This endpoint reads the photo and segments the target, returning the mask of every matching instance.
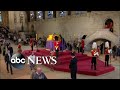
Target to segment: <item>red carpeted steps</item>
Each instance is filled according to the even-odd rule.
[[[84,55],[77,53],[76,53],[76,57],[78,60],[78,64],[77,62],[78,68],[78,69],[77,73],[79,74],[83,74],[96,76],[110,72],[114,70],[116,69],[112,66],[106,67],[104,66],[104,62],[100,60],[97,60],[97,70],[91,70],[91,59],[93,59],[85,54]],[[66,51],[64,52],[59,52],[59,57],[57,61],[58,61],[56,65],[52,66],[47,64],[45,66],[49,67],[50,69],[51,67],[54,68],[54,70],[62,71],[66,72],[70,72],[69,65],[72,58],[71,57],[71,53],[70,51]],[[50,51],[48,50],[43,49],[39,49],[37,53],[36,50],[32,51],[34,52],[36,56],[42,56],[40,55],[48,56],[50,55]],[[23,50],[23,54],[26,56],[28,56],[33,52],[30,50],[26,50],[24,52]],[[55,55],[55,52],[53,52],[52,55]]]
[[[57,61],[58,61],[59,64],[70,63],[71,59],[72,59],[71,55],[67,55],[65,56],[60,56]],[[80,61],[85,60],[87,60],[91,58],[92,57],[87,57],[83,55],[78,57],[76,56],[79,62],[80,59]]]
[[[91,70],[91,59],[84,61],[78,61],[78,65],[77,63],[78,67],[78,72],[76,73],[80,74],[83,74],[96,76],[110,72],[114,70],[115,68],[111,66],[107,67],[104,66],[104,62],[103,62],[100,60],[98,60],[97,70]],[[54,67],[54,69],[60,71],[69,72],[70,71],[69,68],[69,63],[61,65],[59,65]]]

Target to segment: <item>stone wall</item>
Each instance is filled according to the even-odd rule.
[[[103,30],[105,26],[105,21],[110,18],[111,19],[112,19],[114,23],[114,27],[113,27],[115,36],[118,36],[120,28],[120,16],[119,11],[93,11],[90,13],[86,13],[88,12],[79,15],[75,15],[75,11],[72,11],[72,15],[64,17],[59,17],[59,13],[57,11],[57,18],[49,19],[46,18],[46,19],[45,20],[33,21],[27,23],[26,21],[27,19],[26,12],[24,11],[10,11],[8,12],[9,22],[9,26],[11,31],[17,31],[21,30],[21,26],[22,24],[20,22],[20,13],[22,12],[24,15],[23,21],[24,29],[26,32],[27,30],[31,31],[31,26],[34,25],[34,30],[37,32],[38,36],[38,37],[47,36],[50,34],[55,33],[62,34],[66,41],[73,40],[85,34],[89,36],[96,32],[97,31]],[[16,14],[16,23],[14,20]],[[90,40],[94,39],[92,35]],[[114,38],[111,38],[111,41],[113,41]],[[45,16],[46,17],[47,17],[47,12]],[[103,37],[102,37],[103,39],[105,38]],[[109,37],[108,35],[107,37]]]
[[[17,31],[21,30],[22,23],[20,23],[20,13],[23,13],[23,24],[25,32],[27,30],[28,30],[27,24],[25,20],[26,20],[27,16],[26,18],[26,12],[24,11],[10,11],[8,12],[9,22],[9,26],[11,31]],[[16,17],[16,22],[15,20]]]
[[[84,14],[82,15],[74,15],[73,11],[71,16],[61,17],[59,17],[51,19],[47,19],[39,21],[29,22],[28,27],[31,32],[31,25],[34,25],[35,29],[34,27],[35,31],[40,35],[38,36],[42,36],[43,34],[47,36],[48,34],[55,33],[59,33],[63,35],[67,41],[69,40],[73,40],[71,39],[76,38],[81,35],[86,34],[89,36],[90,35],[97,31],[105,29],[104,28],[105,24],[105,20],[108,20],[106,19],[111,18],[113,20],[114,24],[114,34],[118,35],[120,23],[119,20],[120,22],[119,16],[119,12],[115,11],[92,11],[94,12]]]

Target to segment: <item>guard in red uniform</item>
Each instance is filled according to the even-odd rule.
[[[81,41],[81,49],[82,55],[84,52],[84,47],[85,43],[83,38]]]
[[[56,57],[57,59],[59,55],[60,45],[60,41],[58,41],[58,37],[56,35],[55,37],[54,46],[56,53]]]
[[[94,65],[94,70],[96,70],[96,66],[97,62],[96,60],[99,55],[98,51],[97,50],[97,45],[95,41],[92,46],[93,49],[91,50],[92,58],[91,64],[91,68],[92,70]]]
[[[32,50],[33,52],[33,46],[34,42],[32,37],[30,40],[31,51]]]
[[[106,49],[105,50],[105,66],[109,66],[109,59],[110,51],[109,46],[109,42],[106,42],[105,45]]]
[[[99,54],[100,56],[100,47],[98,45],[97,50],[97,51]]]
[[[21,53],[22,52],[21,45],[19,42],[17,49],[18,47],[18,53]]]

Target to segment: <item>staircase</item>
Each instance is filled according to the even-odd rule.
[[[119,40],[118,35],[116,35],[108,30],[106,29],[104,29],[102,30],[97,31],[90,35],[91,36],[86,37],[85,42],[86,46],[91,42],[96,39],[105,39],[110,41],[114,44],[118,44],[118,38]]]

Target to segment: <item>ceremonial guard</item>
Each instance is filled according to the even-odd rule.
[[[83,55],[84,52],[85,46],[85,41],[84,41],[87,35],[83,35],[82,37],[80,49],[80,53],[81,51]]]
[[[96,70],[96,66],[97,62],[96,60],[99,55],[98,51],[97,50],[97,46],[96,42],[93,42],[91,53],[92,55],[91,68],[92,70],[94,65],[94,70]]]
[[[110,51],[109,46],[109,42],[105,42],[105,49],[106,47],[105,52],[105,66],[109,66],[109,59]]]
[[[84,52],[84,47],[85,43],[83,38],[81,41],[81,49],[82,55]]]
[[[59,55],[60,45],[60,41],[58,40],[58,36],[55,36],[54,46],[56,53],[56,57],[57,59]]]
[[[19,42],[17,49],[18,47],[18,53],[21,53],[22,52],[21,45]]]

